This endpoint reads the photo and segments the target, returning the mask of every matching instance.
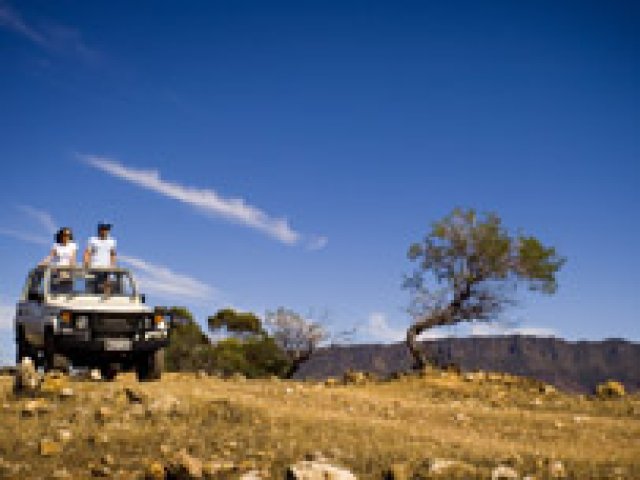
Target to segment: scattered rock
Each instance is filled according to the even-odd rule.
[[[234,381],[240,382],[244,382],[246,381],[246,377],[244,374],[237,372],[236,372],[231,375],[230,379]]]
[[[237,467],[235,463],[229,460],[219,460],[217,461],[211,461],[204,464],[203,469],[203,473],[205,478],[214,477],[220,473],[233,471],[237,469]]]
[[[365,373],[358,371],[349,370],[344,373],[343,380],[344,384],[360,385],[366,383],[367,377]]]
[[[463,413],[456,413],[453,418],[456,422],[463,423],[469,422],[471,419],[469,416]]]
[[[91,369],[88,373],[88,379],[92,381],[101,381],[102,377],[101,373],[99,369]]]
[[[53,440],[45,438],[40,441],[39,448],[39,452],[41,456],[51,456],[60,454],[62,451],[62,444]]]
[[[66,429],[59,429],[56,433],[56,437],[59,442],[64,443],[68,443],[72,438],[72,434],[70,430]]]
[[[518,480],[519,476],[518,472],[514,468],[504,465],[499,465],[492,470],[491,475],[491,480]]]
[[[113,412],[112,411],[109,407],[105,406],[100,406],[102,407],[99,407],[95,414],[95,416],[96,420],[102,423],[106,422],[108,420],[113,416]]]
[[[55,480],[65,480],[73,478],[71,474],[64,468],[56,470],[52,473],[52,478]]]
[[[407,465],[403,463],[395,463],[385,472],[383,476],[384,480],[409,480],[410,476],[409,474],[409,470]]]
[[[18,395],[27,395],[34,396],[39,393],[40,386],[42,379],[36,370],[34,365],[32,359],[28,357],[24,357],[16,369],[14,380],[14,393]]]
[[[613,380],[609,380],[596,386],[596,393],[597,397],[602,399],[617,398],[625,396],[626,393],[624,385],[619,382]]]
[[[324,385],[329,387],[333,387],[339,384],[337,379],[333,377],[330,377],[325,380]]]
[[[476,470],[473,466],[460,461],[448,459],[441,459],[437,458],[432,460],[429,465],[429,474],[434,477],[449,478],[457,478],[459,477],[464,478],[468,477],[473,478],[476,474]]]
[[[258,470],[251,470],[239,476],[239,480],[262,480],[263,478],[262,473]]]
[[[57,371],[53,371],[45,374],[40,385],[40,391],[42,394],[54,396],[61,396],[64,389],[68,387],[68,377],[62,373]]]
[[[202,461],[190,455],[183,449],[178,452],[175,458],[167,467],[167,472],[168,476],[182,480],[195,480],[204,478],[203,475],[203,465]]]
[[[44,413],[49,413],[54,408],[48,402],[41,398],[33,400],[27,400],[22,407],[22,413],[21,411],[23,417],[33,417],[39,414]]]
[[[164,467],[160,462],[155,461],[148,464],[145,470],[144,475],[144,480],[165,480],[165,471]]]
[[[202,379],[208,377],[208,375],[206,371],[201,369],[197,371],[196,370],[195,377],[198,379]]]
[[[92,476],[97,477],[105,478],[106,477],[110,477],[112,473],[112,471],[110,467],[105,465],[96,465],[98,466],[94,466],[90,469],[91,471]]]
[[[60,397],[64,399],[73,397],[74,395],[74,391],[73,389],[69,387],[64,387],[66,388],[62,388],[60,392]]]
[[[539,392],[546,395],[549,395],[557,393],[557,389],[552,385],[548,384],[542,384],[539,388]]]
[[[180,401],[176,397],[166,394],[168,395],[162,395],[157,398],[149,403],[147,407],[146,412],[147,416],[177,414],[182,412],[181,405]]]
[[[326,462],[310,461],[305,460],[297,463],[291,466],[287,469],[286,476],[286,480],[356,480],[356,476],[348,470],[332,465]]]
[[[147,395],[143,392],[137,389],[130,387],[125,387],[124,390],[125,395],[128,401],[132,403],[145,403],[148,399]]]
[[[550,461],[549,468],[549,474],[551,478],[555,479],[559,479],[566,478],[567,474],[564,464],[560,460]]]

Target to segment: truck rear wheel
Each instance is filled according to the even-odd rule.
[[[119,365],[113,364],[108,364],[101,366],[100,370],[102,378],[107,381],[112,381],[116,378],[119,371]]]
[[[160,379],[164,368],[164,349],[160,349],[153,352],[141,356],[136,363],[136,373],[139,381],[151,381]]]

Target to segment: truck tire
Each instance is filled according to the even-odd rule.
[[[149,381],[160,380],[164,366],[164,349],[160,349],[141,356],[136,364],[136,372],[138,381]]]
[[[114,381],[119,371],[118,365],[110,364],[105,365],[101,366],[100,370],[102,378],[107,381]]]
[[[16,365],[20,364],[23,358],[30,357],[35,365],[37,361],[37,357],[35,349],[30,345],[26,339],[26,336],[24,332],[24,326],[21,325],[17,327],[16,338]]]
[[[50,328],[45,331],[44,342],[44,368],[45,372],[54,371],[59,371],[64,373],[68,373],[70,368],[69,360],[63,355],[56,352],[53,332]]]

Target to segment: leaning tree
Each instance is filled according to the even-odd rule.
[[[513,302],[513,292],[518,285],[524,284],[531,290],[549,294],[555,293],[557,286],[556,275],[566,260],[558,255],[555,248],[543,245],[537,238],[520,233],[512,234],[503,227],[501,219],[494,213],[479,215],[472,209],[454,209],[450,214],[433,224],[431,229],[422,242],[411,245],[408,252],[408,258],[417,265],[414,271],[404,279],[404,287],[410,291],[411,299],[410,312],[414,320],[407,332],[406,343],[415,362],[415,368],[423,368],[428,362],[425,353],[420,349],[417,339],[420,334],[433,327],[456,324],[460,322],[487,321],[494,319],[505,306]]]
[[[280,307],[275,311],[268,311],[265,317],[265,323],[270,327],[275,341],[288,356],[291,362],[291,367],[285,376],[288,378],[292,377],[302,364],[308,360],[322,342],[328,338],[327,332],[324,326],[320,323],[304,317],[292,310]]]

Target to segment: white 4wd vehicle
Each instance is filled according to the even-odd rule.
[[[164,348],[168,343],[170,319],[161,308],[154,309],[146,305],[144,295],[140,294],[129,270],[118,268],[86,269],[75,267],[59,267],[39,266],[30,272],[16,311],[15,325],[18,362],[24,357],[31,357],[38,366],[43,366],[45,370],[59,369],[66,370],[71,365],[101,369],[103,378],[113,379],[120,370],[135,369],[139,380],[154,380],[160,378],[164,361]]]

